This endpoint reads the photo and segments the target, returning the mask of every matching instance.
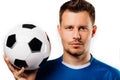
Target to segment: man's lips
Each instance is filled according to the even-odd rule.
[[[71,45],[76,47],[84,44],[80,43],[81,42],[74,42],[72,43],[71,44]]]
[[[82,45],[79,43],[72,43],[72,45]]]

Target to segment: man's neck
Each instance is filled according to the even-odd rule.
[[[82,65],[86,64],[90,62],[91,57],[90,53],[85,53],[79,56],[73,56],[67,53],[64,53],[63,56],[63,61],[68,64],[76,66]]]

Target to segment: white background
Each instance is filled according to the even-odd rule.
[[[50,59],[53,59],[59,57],[62,53],[61,43],[60,40],[57,30],[58,18],[59,8],[61,5],[63,3],[68,0],[0,0],[0,80],[14,80],[12,73],[10,72],[5,63],[3,57],[4,52],[3,51],[3,44],[5,36],[12,28],[20,24],[27,23],[32,23],[40,27],[45,30],[50,38],[52,45],[52,47]],[[119,0],[87,0],[90,2],[96,7],[96,18],[97,32],[95,38],[93,38],[91,49],[91,54],[92,52],[93,56],[102,61],[118,69],[120,69],[120,26],[120,15],[119,6],[120,8]]]

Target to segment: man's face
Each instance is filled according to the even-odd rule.
[[[84,53],[88,53],[89,51],[90,43],[91,39],[94,35],[96,31],[96,26],[94,26],[93,27],[92,22],[88,13],[89,12],[84,11],[75,13],[76,12],[72,12],[68,10],[67,10],[63,13],[62,18],[62,20],[60,25],[58,26],[58,30],[62,41],[64,52],[64,53],[68,53],[72,55],[77,56],[82,55]]]

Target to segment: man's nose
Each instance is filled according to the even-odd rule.
[[[78,29],[74,30],[73,40],[74,39],[80,39],[80,34]]]

